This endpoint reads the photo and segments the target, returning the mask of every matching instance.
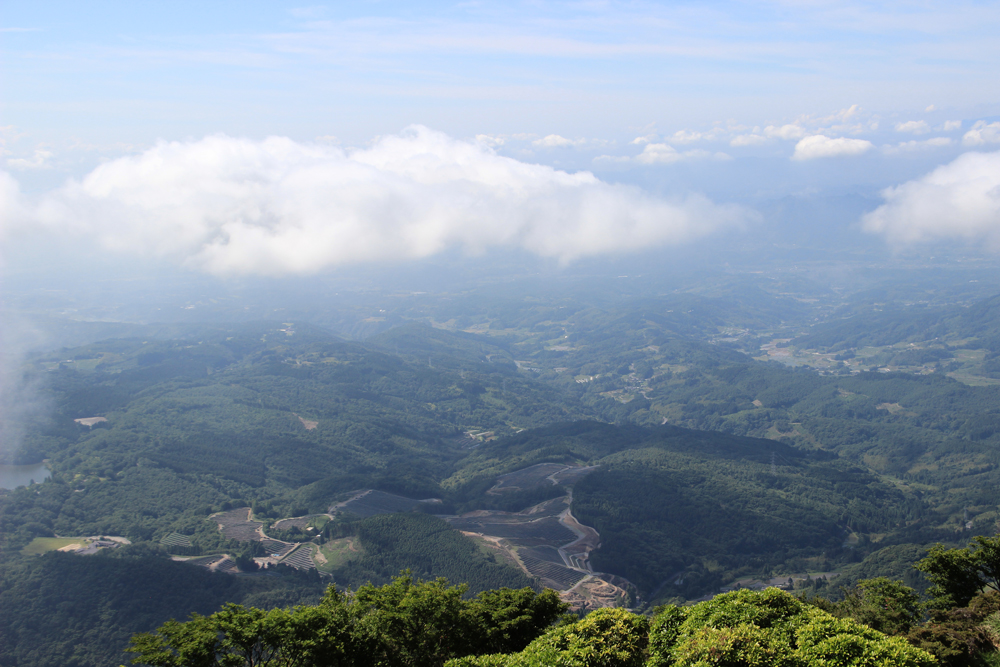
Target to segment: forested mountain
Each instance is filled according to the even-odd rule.
[[[17,463],[46,461],[53,474],[47,482],[0,493],[0,538],[5,608],[33,595],[20,621],[3,626],[1,640],[18,645],[17,664],[84,664],[101,651],[92,648],[194,611],[208,612],[226,600],[275,607],[316,598],[328,581],[355,588],[367,582],[384,583],[401,570],[469,583],[472,591],[564,581],[567,590],[581,577],[618,592],[603,600],[640,606],[697,599],[741,579],[787,577],[836,590],[808,574],[840,572],[841,583],[883,574],[927,588],[912,566],[934,541],[960,545],[972,535],[992,533],[999,516],[1000,386],[971,386],[941,372],[827,371],[766,360],[757,348],[781,334],[783,317],[804,318],[802,302],[750,291],[746,305],[707,292],[633,301],[627,308],[557,298],[521,304],[488,300],[451,319],[442,303],[399,318],[401,324],[362,341],[349,341],[310,323],[274,322],[124,328],[114,338],[33,356],[29,364],[51,410],[28,426]],[[73,579],[73,597],[109,610],[122,607],[107,582],[145,576],[163,579],[192,576],[146,614],[87,613],[75,646],[36,651],[43,635],[31,629],[58,604],[59,587],[34,586],[33,581]],[[554,523],[564,509],[596,536],[586,549],[555,555],[572,533],[531,533],[532,511]],[[125,538],[135,545],[92,557],[31,554],[104,534]],[[980,322],[980,341],[989,338],[990,301],[959,312],[944,324]],[[254,568],[269,556],[304,570]],[[469,514],[493,517],[490,530],[475,528]],[[188,582],[204,591],[184,603]],[[169,563],[168,554],[203,564]],[[509,519],[521,527],[498,530]]]

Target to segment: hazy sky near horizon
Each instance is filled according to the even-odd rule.
[[[174,257],[186,266],[215,273],[314,271],[349,261],[423,257],[450,248],[517,247],[563,261],[611,250],[673,244],[761,221],[754,207],[772,197],[849,192],[885,199],[857,224],[892,243],[911,246],[943,238],[1000,243],[1000,165],[993,152],[1000,148],[999,5],[986,2],[816,2],[421,2],[292,3],[280,2],[7,2],[0,12],[0,170],[0,239],[67,231],[95,239],[110,250]]]

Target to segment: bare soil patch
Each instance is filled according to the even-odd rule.
[[[319,421],[307,420],[295,413],[292,414],[297,417],[304,426],[306,430],[312,430],[317,428]]]

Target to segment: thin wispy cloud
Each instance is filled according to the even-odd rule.
[[[671,164],[684,161],[695,160],[728,160],[732,158],[724,152],[712,152],[700,149],[679,151],[670,144],[654,143],[645,145],[643,152],[634,158],[638,162],[645,165],[652,165]]]
[[[950,137],[935,137],[930,139],[920,140],[912,140],[899,143],[895,145],[888,145],[883,148],[883,152],[890,155],[895,154],[952,147],[955,143]]]

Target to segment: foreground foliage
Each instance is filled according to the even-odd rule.
[[[558,665],[568,667],[699,667],[711,665],[804,667],[809,666],[850,666],[857,665],[928,666],[937,664],[933,656],[910,645],[902,638],[890,637],[850,619],[839,619],[778,589],[769,589],[762,592],[744,590],[722,595],[689,608],[664,607],[650,622],[620,609],[597,610],[580,622],[555,630],[535,641],[519,654],[485,656],[452,661],[448,667],[540,667],[544,665]]]
[[[316,665],[447,667],[649,667],[727,665],[802,667],[843,666],[929,667],[937,663],[933,656],[898,637],[891,637],[848,618],[838,618],[775,588],[760,592],[744,590],[722,595],[689,608],[665,606],[651,619],[617,608],[600,609],[579,620],[550,627],[566,609],[553,591],[501,590],[484,593],[471,600],[463,600],[464,586],[450,587],[446,581],[419,582],[406,575],[383,587],[366,586],[349,595],[330,588],[320,605],[267,612],[232,604],[212,616],[194,616],[188,623],[168,622],[154,634],[137,635],[131,642],[136,664],[164,667]]]
[[[133,663],[161,667],[297,665],[301,667],[350,665],[365,666],[396,665],[407,667],[437,666],[456,656],[492,652],[520,651],[567,610],[553,590],[537,593],[530,588],[487,591],[470,600],[462,598],[467,586],[449,586],[445,579],[425,583],[405,575],[384,586],[364,585],[351,595],[330,587],[319,605],[264,611],[231,603],[212,616],[193,615],[189,622],[166,622],[157,632],[136,635],[129,650],[137,655]]]

